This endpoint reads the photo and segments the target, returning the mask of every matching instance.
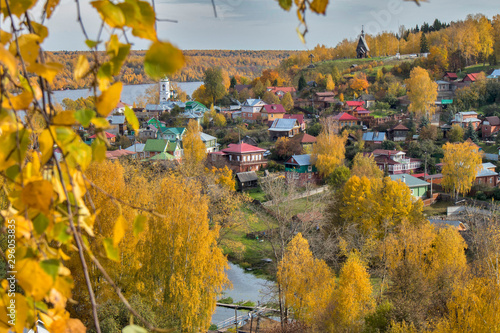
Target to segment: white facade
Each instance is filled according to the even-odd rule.
[[[160,91],[159,95],[160,99],[160,102],[167,101],[172,97],[171,89],[169,80],[166,76],[165,78],[161,79],[159,83],[159,87]]]

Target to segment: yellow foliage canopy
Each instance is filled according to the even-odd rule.
[[[421,116],[425,116],[430,117],[434,112],[433,105],[437,97],[437,84],[430,77],[427,71],[420,67],[415,67],[410,74],[410,78],[406,80],[406,85],[408,92],[408,96],[410,100],[409,111]]]
[[[345,143],[347,139],[347,135],[340,136],[334,133],[334,131],[331,127],[330,129],[324,126],[322,131],[318,137],[316,142],[313,146],[311,157],[311,161],[316,167],[322,176],[325,177],[329,176],[335,169],[337,167],[343,163],[345,155]]]
[[[470,190],[482,163],[482,157],[476,145],[470,141],[467,141],[463,143],[446,143],[443,147],[444,153],[442,175],[443,173],[443,186],[448,190],[458,197],[458,193],[465,194]]]

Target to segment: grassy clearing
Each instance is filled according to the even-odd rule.
[[[479,145],[482,149],[484,153],[491,154],[498,154],[498,146],[496,145],[487,145],[484,143],[480,143]]]
[[[294,200],[290,202],[284,203],[284,204],[293,206],[292,207],[292,214],[295,215],[301,213],[303,213],[309,211],[314,208],[314,210],[320,210],[324,207],[325,203],[323,201],[319,200],[321,198],[322,194],[317,194],[312,196]]]
[[[494,66],[487,63],[484,67],[483,64],[479,64],[467,67],[463,69],[461,73],[458,73],[458,76],[462,78],[466,76],[466,74],[482,72],[488,73],[495,69],[499,68],[499,66]]]
[[[254,188],[243,191],[248,194],[251,198],[255,200],[259,200],[261,202],[265,202],[266,200],[266,195],[259,186],[259,187]]]
[[[446,215],[447,213],[447,207],[451,205],[451,203],[449,202],[443,201],[439,201],[430,206],[426,207],[424,207],[423,211],[425,215],[429,217],[431,216],[442,215]]]
[[[239,265],[245,269],[251,269],[252,273],[260,277],[269,278],[269,273],[261,259],[272,257],[272,250],[269,242],[255,239],[250,239],[245,236],[249,233],[267,230],[271,226],[277,225],[273,217],[262,212],[262,214],[255,214],[254,209],[258,209],[251,206],[251,203],[241,205],[240,211],[243,213],[243,223],[229,231],[225,236],[221,244],[224,252],[232,262]]]

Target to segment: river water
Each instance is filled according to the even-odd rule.
[[[266,280],[255,277],[252,273],[247,273],[240,267],[229,262],[230,269],[227,272],[228,277],[234,288],[226,290],[220,298],[231,297],[234,302],[245,301],[253,301],[257,306],[257,303],[267,300],[266,293],[267,288],[266,287],[270,282]],[[215,312],[212,317],[212,323],[217,323],[234,316],[235,315],[234,310],[225,308],[217,307]],[[238,316],[242,313],[238,312]]]
[[[156,84],[142,84],[138,85],[124,85],[121,96],[121,101],[127,104],[131,105],[135,102],[137,97],[145,92],[147,88],[152,86]],[[74,90],[61,90],[53,92],[53,98],[57,101],[55,102],[62,103],[63,98],[69,98],[75,100],[81,97],[85,98],[92,95],[92,91],[88,89],[76,89]],[[175,82],[180,88],[187,93],[190,97],[198,87],[204,83],[202,82]]]

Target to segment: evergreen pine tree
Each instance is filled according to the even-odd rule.
[[[423,32],[422,34],[420,44],[420,52],[423,53],[427,53],[429,52],[429,48],[426,36]]]
[[[230,80],[230,88],[234,88],[234,87],[237,83],[237,81],[235,77],[233,75]]]
[[[419,128],[422,128],[428,126],[430,123],[429,119],[425,116],[424,115],[421,119],[421,121],[419,125]]]
[[[303,76],[302,74],[300,78],[299,77],[298,86],[298,90],[300,91],[304,89],[307,85],[307,83],[304,77]]]

